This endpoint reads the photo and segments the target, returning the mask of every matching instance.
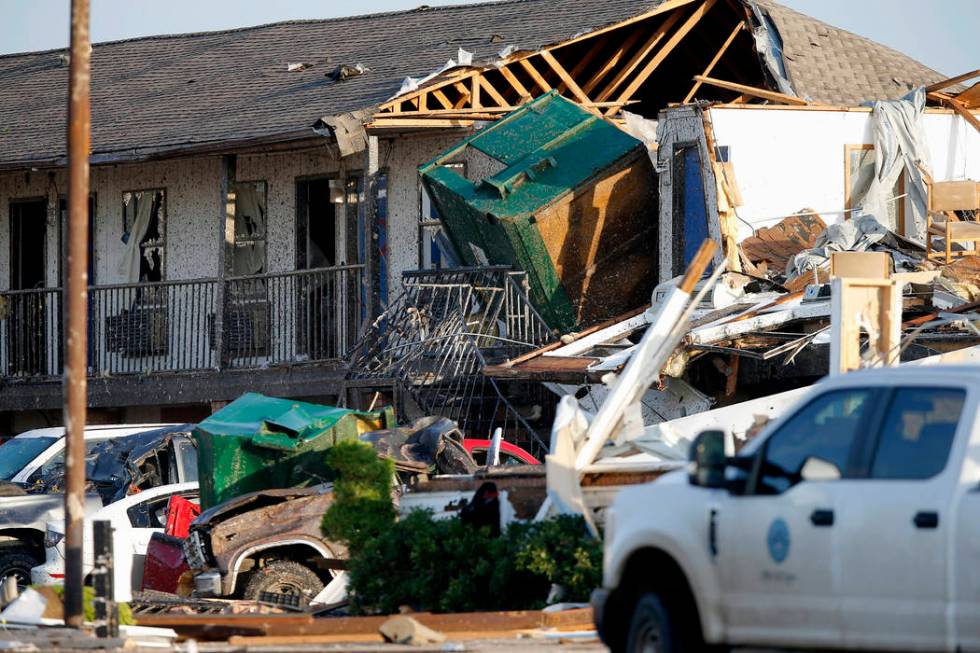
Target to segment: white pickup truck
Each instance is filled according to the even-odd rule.
[[[595,591],[593,602],[599,633],[613,651],[703,651],[744,645],[856,650],[931,651],[980,651],[980,366],[940,366],[863,371],[822,380],[794,409],[771,424],[735,456],[721,430],[702,433],[693,444],[691,467],[619,493],[606,515],[603,589]]]

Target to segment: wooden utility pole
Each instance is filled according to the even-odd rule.
[[[87,393],[87,340],[88,304],[87,291],[88,219],[90,130],[90,69],[89,0],[71,0],[71,13],[68,127],[67,133],[69,194],[68,199],[68,274],[64,290],[67,321],[66,363],[64,373],[64,417],[66,429],[65,536],[65,578],[64,613],[66,625],[77,628],[83,623],[83,561],[85,458],[84,430],[86,421]]]

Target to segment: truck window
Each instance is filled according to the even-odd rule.
[[[766,441],[755,494],[778,494],[784,492],[802,480],[802,469],[809,459],[814,458],[834,466],[843,477],[852,448],[870,410],[872,391],[867,389],[850,389],[829,392],[816,398],[792,417]]]
[[[878,479],[893,479],[916,480],[928,479],[940,473],[946,465],[959,419],[965,402],[965,391],[961,389],[943,388],[900,388],[894,392],[880,430],[873,458],[870,477]]]

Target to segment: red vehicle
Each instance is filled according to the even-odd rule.
[[[540,461],[525,450],[518,446],[502,440],[500,452],[500,465],[515,465],[520,464],[541,465]],[[465,438],[463,442],[464,447],[481,467],[486,464],[486,457],[491,441],[487,439],[477,439]]]

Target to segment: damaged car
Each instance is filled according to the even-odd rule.
[[[126,496],[151,487],[197,479],[196,449],[189,435],[191,425],[172,425],[154,428],[146,426],[86,429],[86,484],[85,513],[90,514]],[[32,459],[20,467],[33,469],[29,475],[14,474],[12,478],[21,478],[22,483],[2,482],[0,489],[0,581],[12,576],[21,587],[30,584],[31,569],[45,561],[45,524],[64,520],[64,458],[63,429],[46,429],[51,440],[35,444],[38,450]],[[26,450],[20,445],[10,452],[4,451],[24,436],[19,436],[0,446],[0,458],[12,466],[6,455],[16,458]],[[34,464],[39,456],[46,457],[42,463]],[[32,435],[23,440],[41,439]]]
[[[206,510],[194,521],[184,545],[185,559],[194,573],[195,595],[258,599],[262,593],[298,595],[310,601],[341,575],[347,556],[345,547],[324,537],[321,530],[322,519],[333,499],[332,484],[322,483],[309,488],[271,489],[247,493]],[[363,433],[359,440],[372,444],[379,456],[394,461],[397,478],[395,485],[396,498],[402,488],[429,474],[471,474],[477,467],[455,422],[441,417],[424,417],[405,427]]]

